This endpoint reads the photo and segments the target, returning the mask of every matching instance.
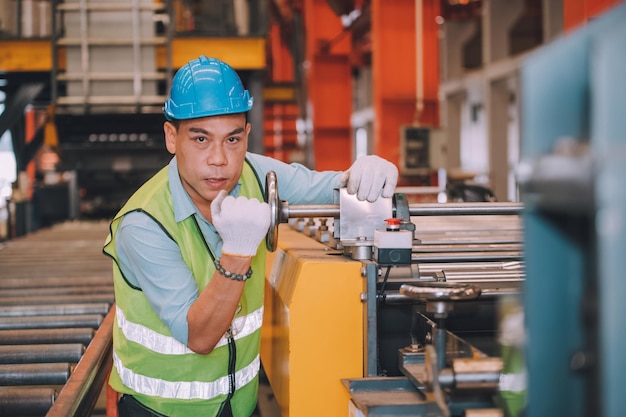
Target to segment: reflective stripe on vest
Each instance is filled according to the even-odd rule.
[[[135,342],[150,350],[162,354],[179,355],[195,353],[191,349],[172,337],[164,335],[154,331],[147,327],[127,320],[121,308],[116,305],[116,316],[117,324],[128,340]],[[240,339],[249,335],[261,328],[263,317],[263,306],[255,311],[246,315],[235,318],[231,325],[232,333],[235,340]],[[227,344],[228,340],[226,336],[222,336],[215,347],[219,347]],[[127,382],[122,378],[125,383]]]
[[[173,382],[141,375],[135,373],[131,370],[123,366],[122,362],[114,352],[113,357],[114,365],[118,373],[126,385],[138,393],[150,396],[157,396],[163,398],[183,400],[200,399],[209,399],[228,394],[229,390],[229,375],[222,377],[215,381],[211,382],[192,381],[184,382]],[[253,381],[260,369],[260,356],[258,355],[251,363],[235,373],[236,389],[238,389]]]

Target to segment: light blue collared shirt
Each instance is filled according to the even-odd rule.
[[[184,262],[178,246],[168,237],[157,223],[143,212],[133,212],[124,216],[117,233],[116,244],[120,269],[128,281],[133,285],[141,288],[155,311],[163,322],[168,326],[174,338],[186,345],[188,338],[187,312],[199,295],[197,285],[192,272]],[[287,164],[277,160],[257,154],[247,153],[246,158],[261,180],[263,188],[266,173],[273,170],[276,174],[279,198],[293,204],[333,204],[333,189],[339,187],[340,171],[313,171],[299,164]],[[178,223],[194,214],[206,241],[216,256],[221,256],[222,240],[215,229],[198,210],[183,187],[178,173],[177,160],[173,157],[168,167],[168,178],[173,200],[175,218]],[[241,186],[240,181],[229,194],[238,197]]]

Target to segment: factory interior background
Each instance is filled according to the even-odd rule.
[[[174,73],[189,60],[204,54],[224,60],[235,69],[255,100],[248,117],[252,125],[248,151],[318,170],[345,170],[362,155],[377,155],[390,161],[400,170],[393,206],[372,208],[381,219],[402,216],[412,237],[407,260],[380,261],[388,253],[372,243],[378,223],[365,221],[361,210],[339,196],[332,207],[310,209],[310,215],[281,218],[266,275],[266,300],[261,358],[264,372],[258,412],[261,417],[360,416],[623,416],[626,411],[623,319],[626,315],[623,251],[626,247],[625,141],[626,123],[626,3],[617,0],[89,0],[0,0],[0,329],[0,415],[103,415],[115,417],[105,379],[109,368],[112,291],[111,264],[101,253],[109,222],[133,191],[171,160],[163,139],[163,107]],[[84,345],[61,371],[49,356],[20,360],[24,351],[52,350],[54,328],[62,333],[75,327],[92,329],[70,341]],[[78,325],[51,323],[77,304],[96,303],[99,310]],[[368,229],[365,246],[348,233],[353,224]],[[416,290],[425,280],[432,284],[429,295]],[[516,342],[503,341],[508,328]]]

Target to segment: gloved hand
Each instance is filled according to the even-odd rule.
[[[367,155],[358,158],[347,171],[343,173],[340,179],[341,186],[347,186],[347,192],[350,194],[357,194],[357,199],[361,201],[366,199],[371,202],[375,202],[382,192],[382,197],[392,197],[394,193],[398,178],[398,170],[395,165],[388,161],[375,155]]]
[[[251,199],[241,196],[236,198],[227,195],[226,191],[222,190],[211,204],[212,223],[223,240],[222,252],[233,255],[250,257],[255,255],[259,245],[267,233],[270,225],[270,209],[268,204],[255,199]]]

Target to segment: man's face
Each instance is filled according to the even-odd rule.
[[[244,114],[234,114],[200,118],[181,121],[177,130],[169,121],[165,123],[164,128],[167,148],[169,152],[176,155],[179,173],[184,187],[198,208],[202,211],[206,210],[210,211],[210,203],[222,189],[230,192],[237,183],[241,175],[247,149],[250,126]]]

